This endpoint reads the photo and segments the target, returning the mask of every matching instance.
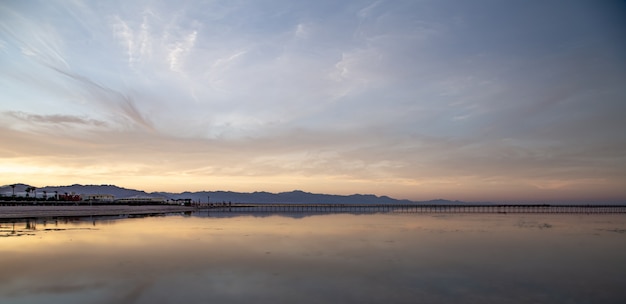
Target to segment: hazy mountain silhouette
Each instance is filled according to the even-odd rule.
[[[297,190],[289,192],[274,193],[264,192],[258,192],[246,193],[226,191],[212,191],[190,192],[176,193],[160,192],[154,193],[174,199],[181,199],[188,198],[194,201],[207,202],[210,197],[210,202],[218,203],[225,202],[252,203],[316,203],[339,204],[353,204],[357,203],[364,204],[384,204],[415,203],[408,200],[400,200],[391,198],[387,196],[363,195],[364,194],[342,195],[316,194]]]
[[[59,194],[70,193],[80,194],[84,196],[92,194],[110,194],[115,196],[115,198],[124,198],[136,196],[155,197],[163,197],[167,199],[191,199],[192,201],[207,202],[210,197],[210,202],[217,203],[226,202],[249,203],[316,203],[339,204],[383,204],[416,203],[409,200],[400,200],[391,198],[387,196],[378,196],[370,194],[337,195],[312,193],[296,190],[289,192],[274,193],[266,192],[255,192],[247,193],[243,192],[221,191],[208,191],[173,193],[167,192],[156,192],[148,193],[144,191],[124,188],[113,185],[83,185],[75,184],[67,186],[49,186],[37,188],[36,192],[38,197],[42,197],[44,190],[50,196],[57,190]],[[15,191],[16,195],[23,196],[25,189],[30,185],[22,184],[17,184]],[[0,186],[0,194],[6,196],[11,195],[12,189],[10,185]],[[449,201],[441,200],[437,200],[436,203],[444,203]]]

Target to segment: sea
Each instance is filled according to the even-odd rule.
[[[626,303],[626,214],[430,214],[382,213],[256,214],[195,212],[141,217],[118,216],[107,217],[57,218],[0,222],[0,303],[259,303]]]

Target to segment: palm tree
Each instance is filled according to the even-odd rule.
[[[43,197],[44,201],[47,200],[47,191],[45,190],[43,190]]]
[[[55,194],[55,200],[59,201],[58,200],[58,191],[55,190],[54,192]]]
[[[28,199],[31,189],[30,185],[29,187],[26,187],[25,192],[26,192],[26,196]]]
[[[15,187],[17,186],[16,184],[13,184],[9,186],[12,188],[12,196],[15,197]]]

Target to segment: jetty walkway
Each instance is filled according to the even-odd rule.
[[[479,213],[488,214],[626,214],[626,205],[556,205],[524,204],[513,205],[507,204],[368,204],[307,204],[265,203],[253,204],[245,203],[193,204],[184,206],[164,204],[148,205],[123,205],[115,204],[105,205],[95,204],[91,205],[87,203],[68,205],[36,205],[19,203],[8,206],[0,206],[0,222],[13,219],[63,217],[129,215],[145,215],[154,214],[206,212],[210,213],[238,213],[242,214],[261,213],[269,214],[292,213],[312,214],[319,213],[352,213],[356,214],[373,213],[407,213],[440,214]]]
[[[553,213],[586,214],[626,214],[626,205],[559,205],[537,204],[469,204],[465,205],[457,204],[284,204],[259,204],[229,203],[227,204],[205,204],[198,207],[202,209],[206,209],[210,212],[268,213],[503,213]]]

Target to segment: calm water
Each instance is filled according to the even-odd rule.
[[[468,215],[370,214],[366,215],[328,214],[296,218],[278,215],[267,216],[205,217],[176,215],[161,217],[71,222],[3,223],[0,232],[0,303],[626,303],[626,215]]]

